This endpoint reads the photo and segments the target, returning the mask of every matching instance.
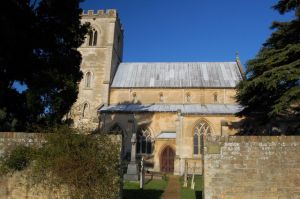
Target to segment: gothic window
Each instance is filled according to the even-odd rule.
[[[97,41],[98,33],[95,29],[93,29],[89,31],[88,36],[89,34],[89,38],[88,45],[91,46],[96,46],[97,45]]]
[[[92,46],[93,42],[93,31],[91,31],[93,30],[89,31],[88,35],[89,33],[89,46]]]
[[[193,139],[193,143],[194,149],[193,148],[194,155],[198,155],[203,154],[204,150],[204,136],[207,135],[211,134],[211,129],[207,122],[203,121],[202,121],[198,123],[194,129]]]
[[[98,34],[96,30],[94,33],[93,44],[93,46],[96,46],[97,44],[97,38]]]
[[[191,97],[190,93],[186,93],[186,102],[189,102],[187,103],[191,102]]]
[[[151,154],[152,152],[152,146],[151,135],[148,129],[145,130],[141,129],[137,137],[137,153],[140,154]]]
[[[82,118],[85,118],[87,115],[88,107],[88,103],[84,103],[82,113]]]
[[[218,101],[218,97],[217,93],[215,93],[213,94],[214,102],[215,103],[219,102]]]
[[[159,93],[159,102],[164,102],[164,98],[163,93]]]

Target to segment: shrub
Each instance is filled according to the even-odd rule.
[[[20,171],[27,167],[29,165],[33,158],[35,152],[33,148],[21,145],[20,145],[18,146],[17,146],[8,153],[1,159],[2,165],[2,170],[1,168],[2,173],[12,172],[16,171]]]
[[[46,139],[46,143],[35,151],[28,147],[17,147],[8,157],[8,161],[4,161],[8,168],[15,170],[21,170],[25,168],[32,162],[30,166],[30,173],[27,177],[32,187],[42,185],[48,189],[66,189],[70,198],[90,198],[88,199],[98,198],[109,199],[118,197],[120,186],[120,161],[119,156],[120,152],[120,148],[118,144],[113,142],[111,138],[107,135],[84,135],[72,129],[66,128],[61,128],[53,132],[45,134]]]

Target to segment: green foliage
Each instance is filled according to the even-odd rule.
[[[34,149],[28,147],[20,146],[4,157],[2,163],[2,171],[19,171],[28,168],[29,172],[26,178],[31,187],[40,186],[45,187],[50,190],[68,190],[69,197],[75,199],[87,198],[91,199],[102,198],[104,199],[117,198],[120,187],[120,161],[119,156],[120,152],[120,148],[119,144],[113,142],[111,138],[107,135],[88,135],[80,134],[76,131],[68,128],[60,128],[52,132],[45,133],[46,141],[41,147]]]
[[[88,24],[81,24],[80,19],[81,10],[78,4],[83,0],[71,0],[67,1],[55,0],[43,0],[39,1],[23,0],[6,0],[1,3],[0,22],[1,22],[0,41],[0,109],[6,113],[4,117],[0,117],[0,131],[15,130],[19,131],[32,130],[32,126],[51,126],[55,124],[60,124],[62,117],[69,111],[71,106],[76,101],[78,91],[77,84],[82,79],[82,73],[80,72],[81,54],[76,50],[83,42],[88,29]],[[14,84],[19,83],[26,87],[25,91],[21,93],[16,90]]]
[[[8,168],[13,170],[18,171],[22,170],[28,166],[31,161],[33,157],[33,151],[30,147],[22,146],[17,146],[9,155],[7,159],[6,158],[5,163],[8,167]]]
[[[3,175],[7,174],[7,173],[16,171],[20,171],[24,169],[30,164],[34,157],[35,151],[33,148],[25,146],[19,145],[21,146],[17,146],[7,154],[3,157],[1,158],[0,163],[1,163],[0,168],[0,173]]]
[[[238,86],[237,101],[245,108],[237,115],[246,117],[242,131],[246,132],[248,127],[255,129],[253,132],[271,132],[270,129],[275,126],[282,132],[287,131],[290,133],[300,133],[300,126],[299,122],[300,116],[300,11],[300,2],[293,0],[281,0],[273,7],[282,14],[291,11],[295,11],[295,18],[288,22],[274,22],[272,26],[275,30],[254,59],[250,60],[247,64],[246,79],[240,82]]]

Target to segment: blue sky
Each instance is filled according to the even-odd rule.
[[[125,30],[124,43],[124,62],[155,61],[221,61],[234,61],[235,57],[235,52],[238,50],[242,63],[244,63],[255,56],[264,42],[269,36],[271,32],[269,28],[273,20],[284,21],[291,19],[291,14],[284,16],[280,15],[270,7],[278,1],[274,0],[253,0],[249,1],[243,0],[154,0],[87,0],[80,5],[84,10],[95,9],[93,10],[114,8],[118,10],[120,18]]]

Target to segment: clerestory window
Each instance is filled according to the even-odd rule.
[[[162,102],[160,103],[164,102],[164,98],[163,93],[159,93],[159,102]]]
[[[186,93],[186,102],[190,103],[191,101],[191,97],[190,93]]]
[[[218,97],[217,93],[215,93],[213,94],[214,102],[214,103],[218,103]]]

